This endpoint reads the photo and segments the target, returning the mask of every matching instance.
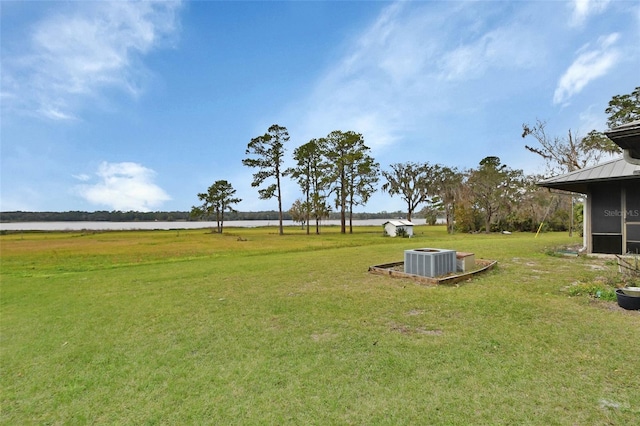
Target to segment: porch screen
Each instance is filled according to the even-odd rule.
[[[632,253],[640,253],[640,179],[637,181],[628,183],[626,187],[626,251]]]
[[[617,187],[607,185],[595,188],[591,194],[592,198],[591,206],[592,234],[622,234],[622,218],[623,214],[621,208],[621,189]]]

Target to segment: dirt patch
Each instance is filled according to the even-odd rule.
[[[626,313],[630,315],[640,315],[640,310],[628,310],[621,307],[616,302],[599,300],[597,299],[589,299],[589,304],[597,308],[606,310],[619,312]]]
[[[392,324],[390,328],[392,332],[393,331],[398,332],[402,334],[410,334],[412,331],[410,326],[401,324]]]
[[[593,270],[607,270],[607,267],[602,265],[590,264],[591,265],[586,265]]]
[[[438,329],[430,330],[420,328],[416,328],[416,333],[427,335],[435,336],[439,336],[444,334],[444,332],[443,331]]]
[[[404,335],[418,334],[434,336],[438,336],[443,335],[443,331],[439,329],[429,329],[421,327],[417,327],[413,328],[411,326],[404,324],[399,324],[393,323],[390,327],[391,331],[398,332]]]
[[[325,332],[321,333],[315,333],[310,336],[313,341],[318,342],[331,340],[338,336],[336,335],[338,334],[328,332]]]

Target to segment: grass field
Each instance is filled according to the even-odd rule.
[[[228,229],[221,236],[204,230],[84,233],[25,233],[0,236],[1,272],[1,424],[299,424],[336,425],[461,424],[618,425],[636,424],[640,418],[640,313],[622,310],[614,303],[575,293],[570,289],[615,284],[615,265],[603,259],[550,256],[554,248],[581,242],[564,234],[447,235],[442,227],[418,226],[413,239],[385,238],[377,228],[357,227],[354,235],[340,235],[337,228],[325,228],[322,235],[307,235],[293,227],[278,237],[276,228]],[[404,248],[435,247],[474,252],[476,257],[499,260],[496,269],[460,286],[433,287],[367,273],[369,265],[401,260]]]

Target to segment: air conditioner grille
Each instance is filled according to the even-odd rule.
[[[407,273],[421,276],[434,277],[445,275],[456,271],[456,252],[452,250],[428,248],[420,248],[422,249],[404,250],[404,272]]]

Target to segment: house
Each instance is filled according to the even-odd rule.
[[[640,120],[614,128],[605,134],[623,150],[623,158],[614,160],[541,181],[537,184],[546,187],[586,195],[584,214],[584,244],[587,253],[604,253],[613,254],[640,253]]]
[[[411,237],[413,236],[413,229],[414,225],[412,222],[405,220],[389,220],[383,224],[385,235],[393,237],[405,233],[406,236]]]

